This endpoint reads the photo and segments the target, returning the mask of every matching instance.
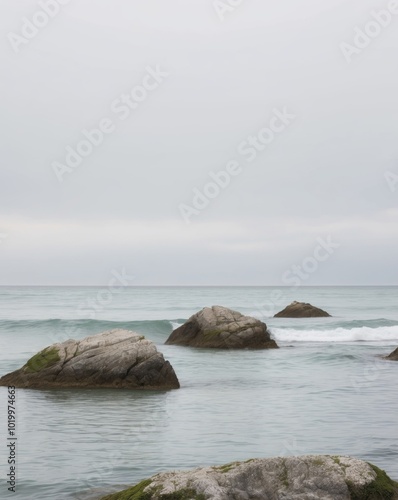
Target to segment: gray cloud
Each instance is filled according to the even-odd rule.
[[[25,15],[30,20],[39,8],[36,2],[25,0],[17,5],[4,3],[0,7],[0,53],[3,61],[1,122],[0,231],[9,235],[0,246],[0,284],[104,284],[112,268],[125,266],[137,275],[138,284],[282,284],[282,273],[311,253],[317,238],[331,234],[342,247],[310,277],[306,284],[394,284],[398,191],[393,193],[383,175],[388,170],[398,173],[396,134],[398,68],[395,63],[398,50],[397,16],[348,65],[339,44],[353,41],[356,26],[365,27],[373,12],[388,8],[388,2],[344,2],[340,0],[269,2],[246,0],[220,22],[211,1],[157,0],[111,4],[104,1],[70,2],[16,54],[6,36],[10,32],[20,33]],[[51,166],[54,161],[65,163],[66,146],[74,148],[84,137],[82,129],[93,130],[103,118],[111,118],[116,129],[60,183]],[[179,212],[179,204],[192,205],[193,189],[202,190],[209,181],[209,172],[223,171],[229,161],[237,160],[242,170],[187,226]],[[239,144],[269,125],[275,108],[285,108],[297,118],[250,162],[238,152]],[[114,100],[143,82],[148,67],[158,66],[170,75],[123,120],[111,109]]]

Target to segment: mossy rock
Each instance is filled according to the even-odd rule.
[[[131,488],[102,498],[102,500],[201,500],[221,498],[235,498],[236,491],[246,492],[247,498],[286,498],[293,500],[307,494],[306,498],[332,498],[331,492],[340,492],[333,498],[357,500],[398,500],[398,483],[389,478],[385,472],[377,467],[364,461],[349,456],[309,455],[298,457],[277,457],[266,459],[253,459],[243,462],[231,462],[225,465],[201,468],[192,470],[161,473]],[[325,476],[330,484],[320,491],[318,485],[324,481]],[[302,470],[307,470],[308,474],[302,474]]]
[[[322,466],[326,463],[325,462],[323,458],[316,458],[313,460],[313,464],[317,466]]]
[[[289,488],[288,469],[286,465],[286,461],[283,459],[282,464],[283,462],[283,470],[280,475],[279,478],[279,479],[284,486],[285,488]]]
[[[151,493],[145,493],[144,489],[151,484],[152,480],[144,480],[135,486],[126,490],[112,494],[102,498],[101,500],[149,500],[153,497]]]
[[[55,348],[49,348],[45,349],[29,359],[25,366],[23,368],[24,372],[33,373],[39,372],[54,365],[60,360],[59,351]]]
[[[245,316],[238,312],[222,306],[214,306],[210,307],[206,307],[192,316],[182,325],[173,331],[165,343],[168,345],[177,345],[201,348],[234,349],[271,349],[278,348],[277,344],[271,337],[266,324],[255,318],[249,316]]]
[[[230,471],[237,467],[241,462],[239,462],[235,461],[221,466],[218,466],[214,467],[214,469],[222,473],[226,473]]]
[[[184,489],[168,494],[157,494],[158,488],[147,489],[149,491],[143,491],[153,482],[150,480],[144,480],[135,486],[117,493],[104,497],[100,500],[151,500],[155,498],[158,500],[206,500],[204,495],[195,493],[197,492],[192,489]]]
[[[375,471],[376,477],[374,481],[367,485],[361,488],[357,488],[351,484],[347,483],[352,500],[394,500],[398,499],[398,483],[389,478],[385,471],[372,464],[369,463],[370,467]]]
[[[56,343],[42,350],[32,357],[19,369],[0,377],[0,386],[14,386],[19,388],[49,390],[60,388],[75,388],[94,389],[98,388],[140,390],[168,390],[180,388],[178,379],[172,366],[157,349],[154,343],[143,336],[132,331],[119,329],[113,329],[100,334],[87,337],[81,340],[68,340],[62,343]]]

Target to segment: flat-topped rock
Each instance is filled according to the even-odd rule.
[[[294,301],[284,309],[273,316],[279,318],[299,318],[322,317],[331,317],[327,312],[308,303]]]
[[[398,500],[398,484],[391,480],[384,471],[361,460],[344,456],[321,456],[286,457],[249,460],[245,462],[234,462],[224,466],[200,468],[190,471],[161,473],[129,489],[102,498],[102,500],[169,500],[173,499],[186,500],[348,500]]]
[[[4,376],[0,380],[0,385],[27,388],[49,389],[62,387],[97,388],[156,389],[173,389],[179,387],[179,382],[173,368],[158,351],[154,343],[148,340],[143,336],[131,331],[123,330],[112,330],[97,335],[91,336],[79,341],[71,340],[48,347],[31,358],[22,368]]]
[[[384,358],[386,359],[396,361],[398,361],[398,348],[396,348],[391,354]]]
[[[255,318],[245,316],[238,312],[221,306],[214,306],[210,308],[208,306],[192,316],[181,326],[172,332],[166,343],[185,346],[208,348],[240,349],[244,348],[259,349],[278,348],[276,342],[272,339],[268,330],[266,324]]]

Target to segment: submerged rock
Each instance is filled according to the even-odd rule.
[[[284,309],[275,315],[274,317],[279,318],[298,318],[321,317],[331,317],[327,312],[308,303],[294,301]]]
[[[192,316],[181,326],[172,332],[166,343],[185,346],[209,348],[218,348],[239,349],[246,348],[257,349],[278,348],[276,342],[272,340],[265,324],[259,320],[221,306],[214,306],[210,308],[207,307]]]
[[[0,380],[0,385],[5,386],[10,385],[23,388],[32,388],[47,389],[63,387],[100,388],[153,389],[173,389],[179,387],[179,382],[172,367],[157,350],[155,345],[143,336],[127,330],[111,330],[98,335],[91,336],[79,341],[71,340],[48,347],[34,356],[20,369],[4,376]]]
[[[305,500],[309,499],[314,500],[398,500],[398,484],[390,479],[385,472],[372,465],[358,459],[342,456],[303,456],[301,457],[292,457],[249,460],[245,462],[235,462],[224,466],[201,468],[190,471],[161,473],[127,490],[104,497],[100,500],[169,500],[173,499],[184,500]]]
[[[398,361],[398,348],[396,348],[392,353],[385,358],[386,359],[396,361]]]

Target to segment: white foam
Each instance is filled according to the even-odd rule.
[[[346,342],[365,341],[369,342],[392,341],[398,341],[398,326],[392,326],[390,327],[384,327],[374,328],[364,327],[349,329],[339,328],[332,330],[302,330],[275,328],[270,329],[273,337],[276,341],[291,342]]]

